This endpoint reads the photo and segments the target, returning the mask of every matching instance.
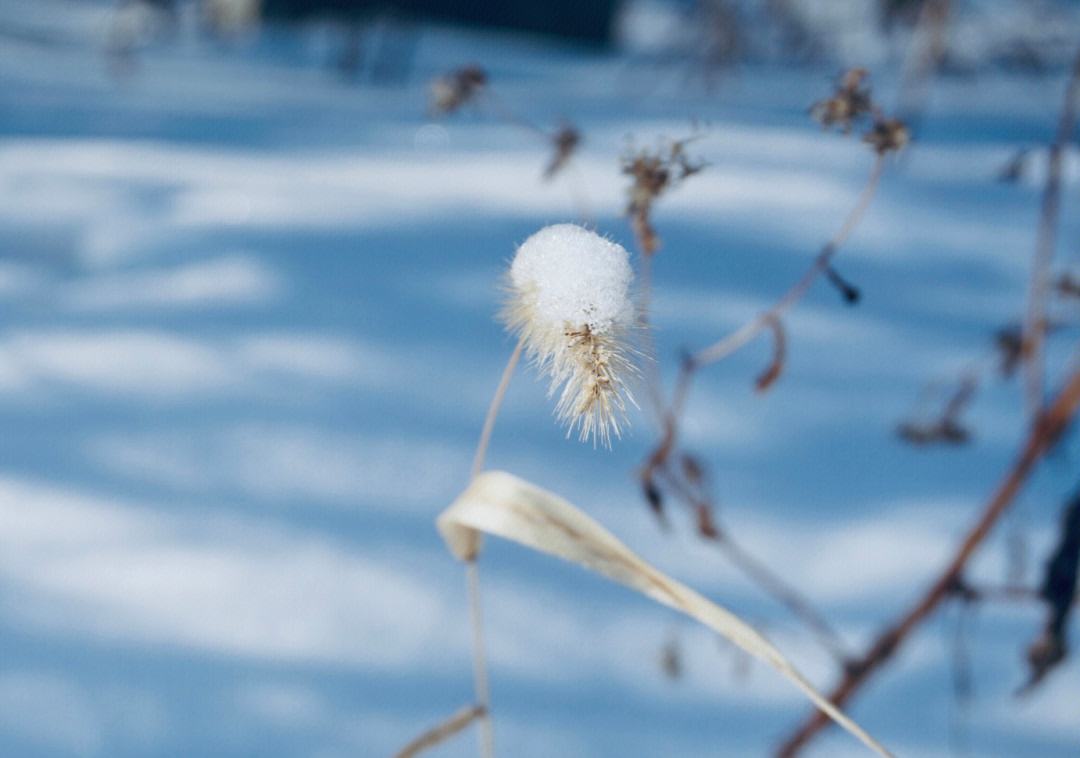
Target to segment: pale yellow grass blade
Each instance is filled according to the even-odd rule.
[[[569,502],[506,472],[490,471],[479,475],[454,503],[438,517],[438,527],[452,553],[461,560],[473,560],[479,553],[482,533],[489,533],[584,566],[693,618],[720,634],[750,654],[768,663],[801,690],[812,702],[841,726],[881,756],[891,756],[888,751],[816,690],[770,642],[738,617],[689,588],[659,572],[634,554],[613,535]]]

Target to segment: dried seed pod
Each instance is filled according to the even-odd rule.
[[[863,136],[863,141],[871,146],[877,154],[884,155],[890,152],[897,152],[903,149],[910,140],[910,135],[906,126],[901,120],[894,118],[880,118],[874,121],[872,128]]]

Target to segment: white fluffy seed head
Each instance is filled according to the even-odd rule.
[[[547,226],[528,238],[518,249],[510,269],[510,298],[503,315],[509,327],[525,341],[526,349],[537,365],[551,376],[551,393],[559,392],[556,414],[568,427],[568,434],[577,426],[582,441],[591,437],[609,447],[612,435],[619,437],[627,402],[634,403],[625,383],[634,370],[626,340],[635,322],[635,310],[631,296],[633,273],[625,248],[573,223]]]

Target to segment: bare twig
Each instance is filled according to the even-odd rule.
[[[625,156],[622,163],[622,172],[633,180],[628,192],[629,200],[626,212],[630,219],[640,257],[640,270],[638,300],[638,318],[645,361],[645,388],[659,425],[663,425],[665,413],[661,375],[652,326],[650,319],[653,282],[653,257],[660,248],[661,240],[652,224],[651,215],[654,202],[668,191],[706,167],[703,162],[693,160],[686,154],[685,146],[698,137],[691,136],[676,141],[653,152],[644,150]]]
[[[470,475],[470,480],[475,478],[482,470],[494,425],[506,393],[511,378],[522,353],[524,345],[524,338],[518,340],[518,342],[506,365],[487,412],[478,444],[475,452]]]
[[[1047,179],[1043,190],[1039,222],[1029,287],[1027,310],[1023,327],[1022,349],[1025,371],[1025,393],[1029,417],[1035,418],[1044,402],[1045,367],[1044,344],[1047,328],[1046,303],[1050,282],[1050,268],[1056,248],[1061,196],[1063,158],[1075,131],[1077,101],[1080,96],[1080,51],[1078,51],[1067,86],[1058,124],[1057,134],[1049,152]]]
[[[486,664],[486,650],[484,642],[478,567],[475,558],[466,564],[468,594],[473,645],[474,682],[477,706],[481,710],[479,735],[481,755],[485,758],[494,758],[494,742],[490,711],[490,695]],[[518,341],[505,367],[487,412],[471,468],[470,481],[482,471],[493,429],[511,379],[524,347],[524,336]]]
[[[927,0],[922,4],[913,34],[913,44],[905,60],[897,101],[897,113],[913,130],[917,131],[928,93],[931,79],[943,60],[946,50],[950,0]]]
[[[730,532],[723,532],[717,544],[731,562],[745,575],[751,578],[756,584],[784,606],[791,614],[802,621],[814,634],[818,642],[833,658],[839,664],[844,667],[850,659],[850,653],[839,634],[820,612],[804,597],[762,561],[747,551],[731,537]]]
[[[476,704],[459,711],[443,723],[419,736],[397,754],[396,758],[407,758],[439,743],[460,731],[475,720],[479,721],[480,754],[485,758],[494,758],[494,742],[490,711],[490,691],[487,672],[478,567],[474,557],[466,562],[467,591],[472,638],[473,672]],[[488,409],[471,466],[470,482],[482,471],[493,429],[511,379],[524,348],[524,338],[519,340],[504,369]]]
[[[473,705],[464,708],[453,714],[443,722],[433,727],[419,736],[395,754],[394,758],[412,758],[428,749],[436,746],[462,730],[475,720],[485,715],[485,711],[480,705]]]
[[[481,711],[479,715],[479,730],[478,735],[480,754],[483,758],[495,758],[493,728],[490,713],[490,691],[486,663],[486,648],[483,635],[482,609],[479,582],[479,569],[475,557],[466,563],[467,592],[469,603],[473,653],[474,682],[476,705]]]
[[[658,424],[663,424],[665,416],[662,381],[653,328],[650,318],[652,303],[653,254],[641,246],[639,237],[639,246],[640,254],[638,300],[638,324],[640,328],[642,350],[644,354],[644,384],[649,400],[649,404],[655,415]]]
[[[961,378],[956,387],[949,395],[946,402],[938,415],[930,420],[914,419],[900,424],[897,429],[898,435],[907,442],[916,445],[925,445],[933,443],[941,443],[959,445],[967,443],[972,435],[967,427],[961,420],[961,416],[967,408],[978,389],[980,376],[976,369],[968,369]]]
[[[683,360],[663,426],[661,439],[644,466],[644,472],[651,472],[664,463],[676,446],[679,422],[697,369],[728,357],[767,330],[803,298],[819,275],[828,269],[832,259],[845,242],[864,215],[879,185],[885,164],[885,155],[877,154],[866,183],[855,205],[833,237],[823,246],[806,272],[774,305],[719,341],[688,356]]]
[[[657,471],[667,486],[696,516],[698,534],[724,554],[731,564],[762,591],[788,610],[793,616],[809,628],[821,646],[839,665],[844,666],[850,659],[850,654],[840,636],[822,614],[801,593],[733,538],[728,530],[721,529],[715,520],[712,505],[704,496],[695,492],[665,465]]]
[[[683,359],[670,402],[665,411],[662,404],[661,437],[639,472],[650,507],[663,519],[663,500],[655,481],[659,476],[698,516],[698,533],[718,544],[737,568],[767,594],[773,597],[810,628],[826,650],[842,665],[846,664],[847,657],[840,639],[821,615],[796,591],[774,573],[727,538],[718,539],[722,533],[712,523],[710,506],[686,488],[669,466],[669,459],[676,450],[680,421],[696,370],[730,355],[768,329],[774,334],[774,356],[770,366],[758,379],[759,389],[765,389],[777,379],[783,366],[785,346],[781,317],[801,300],[818,277],[830,271],[832,260],[864,215],[880,183],[886,160],[885,152],[878,150],[865,186],[852,209],[836,233],[822,248],[806,272],[773,306],[725,338]],[[653,238],[636,227],[645,262],[647,287],[649,282]],[[646,287],[642,305],[648,306],[648,291]],[[857,91],[861,75],[853,81]],[[647,314],[642,323],[648,329]]]
[[[824,245],[807,271],[773,306],[739,329],[713,344],[694,353],[691,362],[694,368],[702,367],[726,358],[769,328],[772,321],[779,318],[801,300],[819,275],[827,269],[832,259],[863,217],[879,185],[885,162],[884,155],[877,155],[866,183],[855,205],[834,237]]]
[[[906,612],[880,634],[863,655],[848,666],[830,696],[832,702],[840,708],[885,664],[921,623],[927,619],[940,603],[953,593],[969,560],[1008,508],[1042,457],[1050,450],[1073,419],[1080,404],[1080,370],[1076,370],[1070,377],[1052,404],[1033,421],[1021,452],[1001,481],[963,541],[943,571],[923,596]],[[812,740],[827,724],[827,719],[821,719],[815,712],[780,747],[777,754],[786,757],[795,755]]]

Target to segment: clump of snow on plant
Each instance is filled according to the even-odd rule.
[[[561,331],[565,324],[586,325],[595,333],[605,333],[632,325],[634,311],[630,296],[633,273],[627,252],[622,246],[580,226],[572,224],[559,224],[546,227],[532,235],[519,247],[511,267],[511,280],[515,289],[524,293],[532,293],[535,318]]]
[[[633,273],[625,248],[585,228],[571,224],[559,224],[543,228],[520,245],[510,269],[511,296],[504,315],[508,326],[524,340],[526,350],[542,370],[550,373],[552,394],[562,387],[556,411],[570,431],[578,425],[582,441],[590,437],[608,446],[612,435],[619,436],[627,400],[634,402],[624,382],[634,372],[625,340],[635,321],[635,310],[631,296]]]

